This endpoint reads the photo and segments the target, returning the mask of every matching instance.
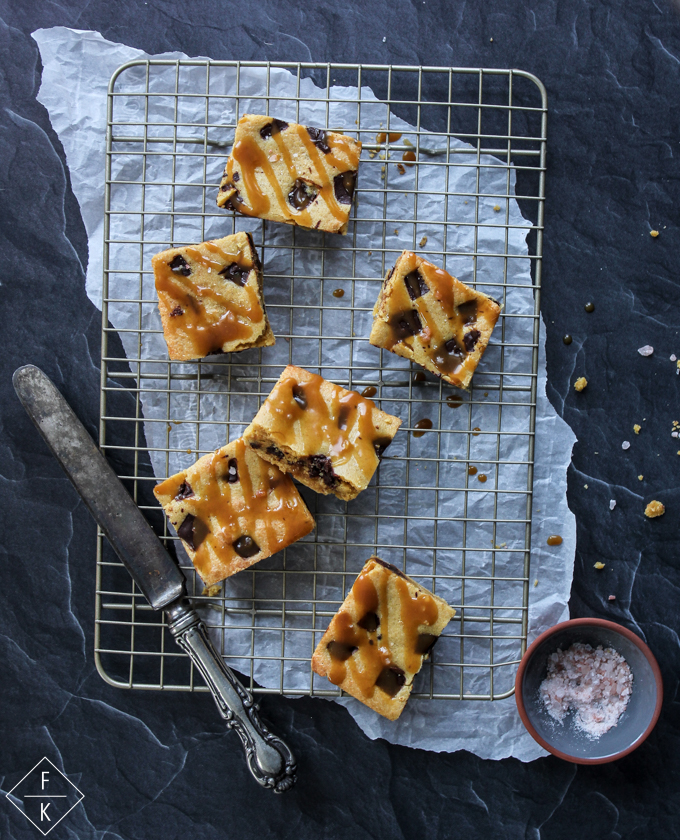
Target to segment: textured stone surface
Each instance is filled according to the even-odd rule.
[[[0,474],[4,525],[0,540],[0,787],[6,792],[45,754],[85,792],[85,799],[49,837],[108,840],[158,837],[399,837],[594,838],[677,837],[680,735],[676,691],[680,669],[678,536],[680,444],[670,436],[672,420],[680,420],[677,368],[668,356],[680,353],[678,276],[680,11],[665,0],[465,3],[459,0],[330,4],[240,0],[226,6],[216,0],[150,2],[79,0],[43,4],[6,0],[0,4],[0,228],[1,419]],[[659,726],[644,746],[618,764],[583,769],[547,757],[525,766],[514,760],[486,762],[468,754],[436,755],[369,741],[340,706],[319,701],[264,698],[263,710],[299,755],[300,779],[296,790],[279,799],[251,783],[234,737],[226,732],[207,695],[123,693],[103,683],[93,666],[94,524],[13,397],[10,373],[23,362],[37,363],[53,378],[93,434],[97,434],[100,316],[84,295],[86,238],[59,142],[35,97],[40,81],[39,56],[30,31],[57,24],[92,30],[150,52],[176,49],[217,58],[352,61],[523,68],[538,75],[548,88],[550,112],[543,307],[548,327],[549,398],[579,436],[570,473],[569,502],[578,519],[578,542],[571,614],[616,618],[644,635],[660,661],[667,695]],[[0,800],[0,837],[10,840],[36,837],[36,832],[2,796]],[[654,497],[666,504],[666,515],[646,521],[643,506]],[[571,383],[585,374],[589,388],[577,395]],[[651,358],[636,353],[646,343],[656,348]]]

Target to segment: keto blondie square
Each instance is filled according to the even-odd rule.
[[[275,341],[266,313],[263,297],[261,266],[250,234],[241,232],[223,238],[194,245],[166,250],[154,256],[152,262],[163,330],[170,358],[174,360],[188,360],[201,358],[213,353],[229,353],[252,347],[273,345]]]
[[[373,310],[373,325],[369,339],[371,344],[413,361],[455,386],[467,389],[476,368],[487,345],[501,310],[500,304],[492,298],[467,286],[445,271],[412,252],[404,251],[386,277]]]
[[[372,401],[332,383],[299,367],[287,366],[243,436],[248,446],[264,458],[297,478],[301,483],[322,494],[335,494],[339,499],[352,500],[368,485],[386,448],[391,442],[401,424],[401,420],[378,409]]]
[[[346,233],[355,186],[362,143],[339,133],[292,123],[260,115],[244,115],[239,121],[235,131],[234,145],[226,166],[217,197],[217,205],[250,216],[331,232]]]
[[[455,612],[444,600],[430,592],[395,567],[375,556],[369,559],[318,645],[312,657],[312,669],[386,718],[394,720],[399,717],[411,693],[414,678]]]
[[[274,554],[312,531],[315,523],[290,477],[246,447],[240,438],[226,446],[202,457],[188,469],[168,478],[154,488],[154,493],[180,538],[197,571],[206,585],[212,585]]]

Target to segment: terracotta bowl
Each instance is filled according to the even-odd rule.
[[[646,644],[633,632],[613,622],[595,618],[570,620],[556,625],[539,636],[529,647],[520,664],[515,681],[515,695],[519,713],[525,726],[534,739],[548,751],[560,758],[577,764],[601,764],[621,758],[640,746],[654,728],[660,713],[663,696],[662,678],[656,659]],[[598,739],[593,739],[576,729],[569,713],[562,724],[556,721],[548,714],[540,697],[539,686],[546,676],[548,656],[560,648],[565,649],[577,641],[595,646],[602,645],[618,651],[627,661],[633,674],[632,694],[626,709],[615,726]]]

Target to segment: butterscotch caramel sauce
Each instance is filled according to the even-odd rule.
[[[470,465],[468,468],[468,474],[472,476],[476,475],[478,471],[476,467],[474,465]]]
[[[370,398],[376,395],[378,389],[374,386],[367,386],[361,393],[362,397]]]
[[[478,304],[476,298],[455,302],[459,284],[450,274],[410,252],[404,252],[400,265],[404,282],[397,281],[392,284],[390,291],[388,324],[390,328],[390,339],[386,345],[386,349],[391,349],[399,342],[411,347],[413,343],[412,337],[417,335],[425,350],[439,371],[454,376],[463,370],[468,355],[473,352],[480,335],[480,331],[470,327],[477,320]],[[447,328],[443,333],[439,322],[429,310],[433,298],[439,302],[446,317]],[[429,304],[424,300],[430,292]]]
[[[547,540],[547,544],[550,546],[557,546],[562,544],[563,538],[559,535],[550,535]]]
[[[487,480],[487,475],[483,474],[479,474],[478,477],[478,481],[482,482],[480,483],[485,483]]]
[[[460,407],[463,403],[462,399],[454,395],[450,395],[446,397],[446,402],[447,406],[453,409]]]
[[[417,431],[413,431],[413,437],[421,437],[425,434],[425,430],[430,430],[433,426],[432,420],[428,418],[424,418],[417,422],[414,427]]]
[[[338,387],[333,387],[329,401],[322,394],[321,387],[325,380],[319,375],[309,374],[310,379],[300,382],[291,377],[282,380],[275,387],[267,400],[273,422],[268,430],[274,442],[284,446],[304,448],[307,452],[330,456],[334,468],[353,462],[363,475],[372,475],[378,458],[376,450],[379,436],[373,422],[374,403],[353,391],[344,392]]]
[[[256,173],[260,171],[273,191],[279,211],[284,218],[297,224],[308,227],[312,226],[311,217],[307,208],[320,195],[332,215],[339,221],[345,222],[348,212],[342,209],[338,202],[334,180],[326,167],[335,167],[343,175],[354,175],[358,166],[359,155],[355,146],[344,136],[313,129],[302,125],[281,123],[283,128],[267,135],[262,139],[274,141],[294,185],[289,196],[285,196],[274,172],[269,156],[255,138],[244,134],[235,143],[227,165],[227,183],[238,191],[238,181],[233,180],[235,174],[243,178],[248,205],[244,204],[240,195],[236,203],[237,210],[245,215],[260,216],[270,211],[270,200],[258,183]],[[306,164],[300,172],[288,144],[292,137],[296,137],[303,145],[313,166],[313,174],[308,173]],[[310,131],[315,132],[316,139],[312,138]]]
[[[238,340],[247,340],[253,336],[255,324],[261,324],[264,315],[256,289],[252,284],[243,286],[234,278],[235,284],[243,289],[239,302],[230,301],[219,291],[219,284],[230,281],[226,278],[222,279],[219,274],[235,266],[242,270],[237,273],[242,279],[253,267],[253,262],[241,252],[234,254],[225,251],[213,243],[207,242],[203,246],[208,253],[204,253],[196,247],[185,247],[183,251],[191,261],[199,263],[215,274],[215,286],[206,286],[192,280],[191,264],[183,258],[181,264],[176,256],[170,263],[160,259],[154,262],[155,285],[158,293],[172,315],[174,328],[185,333],[197,358],[220,351],[226,343]]]
[[[430,595],[420,590],[411,594],[408,581],[375,561],[368,565],[355,581],[352,591],[356,620],[345,609],[338,614],[332,624],[333,639],[326,645],[332,661],[328,676],[332,684],[339,685],[350,675],[364,697],[371,698],[377,688],[393,697],[406,682],[405,670],[410,674],[416,674],[421,666],[423,657],[431,648],[437,637],[423,631],[436,623],[439,613],[436,602]],[[394,621],[403,649],[403,660],[398,666],[394,661],[390,645],[390,625]],[[396,615],[390,614],[388,608],[388,592],[396,589],[400,611]]]
[[[404,162],[405,166],[412,167],[416,160],[416,156],[415,152],[409,150],[404,152],[402,159]]]
[[[344,291],[342,288],[338,288],[333,291],[333,296],[337,298],[341,298],[344,297]]]
[[[414,374],[413,379],[414,384],[423,382],[427,381],[427,378],[424,372],[420,371],[419,371]]]
[[[376,137],[376,142],[379,144],[383,144],[387,142],[388,138],[390,143],[393,143],[401,139],[402,135],[401,133],[391,132],[388,134],[384,132],[379,132]]]
[[[298,516],[304,522],[301,500],[290,479],[283,480],[279,469],[258,458],[259,472],[256,488],[246,460],[246,445],[240,438],[234,443],[234,455],[226,455],[223,448],[215,452],[193,477],[191,487],[186,482],[186,472],[170,477],[156,487],[154,492],[158,496],[168,495],[183,502],[184,519],[177,527],[178,535],[196,552],[193,561],[200,575],[208,574],[214,562],[210,549],[227,558],[227,562],[256,556],[263,549],[254,538],[254,533],[265,534],[266,548],[274,554],[279,543],[275,522],[285,519],[295,522]],[[307,533],[307,529],[295,535],[287,523],[287,542],[291,542]]]

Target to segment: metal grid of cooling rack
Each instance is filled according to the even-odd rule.
[[[352,389],[374,388],[377,406],[403,417],[403,426],[369,489],[349,504],[301,490],[317,522],[317,533],[231,579],[224,588],[206,593],[183,552],[178,549],[190,596],[203,611],[225,660],[244,675],[253,691],[336,696],[339,690],[310,672],[311,653],[367,557],[376,552],[446,598],[458,612],[416,682],[414,697],[494,700],[511,695],[515,669],[526,647],[547,113],[545,89],[536,78],[521,71],[387,66],[151,60],[126,64],[111,78],[108,107],[100,445],[170,550],[177,548],[150,490],[156,481],[240,433],[287,363],[298,364]],[[302,123],[308,108],[325,108],[325,125],[363,140],[361,171],[348,236],[342,238],[232,216],[214,206],[219,179],[238,117],[248,110],[280,116],[284,103]],[[278,356],[268,356],[270,348],[190,363],[172,362],[146,340],[160,337],[149,256],[166,247],[227,235],[238,229],[250,229],[263,258],[267,307],[277,339]],[[370,313],[382,277],[404,247],[418,251],[501,300],[505,308],[469,394],[464,396],[430,377],[421,382],[409,363],[383,350],[366,362]],[[119,687],[176,690],[206,690],[187,657],[173,644],[162,616],[152,612],[100,533],[98,542],[95,643],[96,665],[105,680]],[[340,101],[357,115],[339,122],[333,107]],[[526,280],[518,282],[515,259],[531,264]],[[530,296],[523,312],[514,311],[514,292]],[[278,93],[283,73],[290,75],[295,90]],[[529,253],[513,247],[515,233],[525,236]],[[433,188],[426,172],[444,174],[443,186]],[[152,191],[165,190],[164,206],[152,206]],[[191,409],[180,418],[181,398],[189,391]],[[185,183],[180,158],[198,175]],[[165,225],[159,239],[153,232],[152,218]],[[402,164],[405,152],[415,152],[414,166]],[[432,429],[416,429],[423,415],[431,421]],[[410,211],[392,207],[404,195]],[[182,189],[193,190],[193,204],[187,205]],[[484,187],[489,170],[495,179],[491,190]],[[472,237],[461,245],[461,229]],[[304,260],[317,254],[315,268]]]

